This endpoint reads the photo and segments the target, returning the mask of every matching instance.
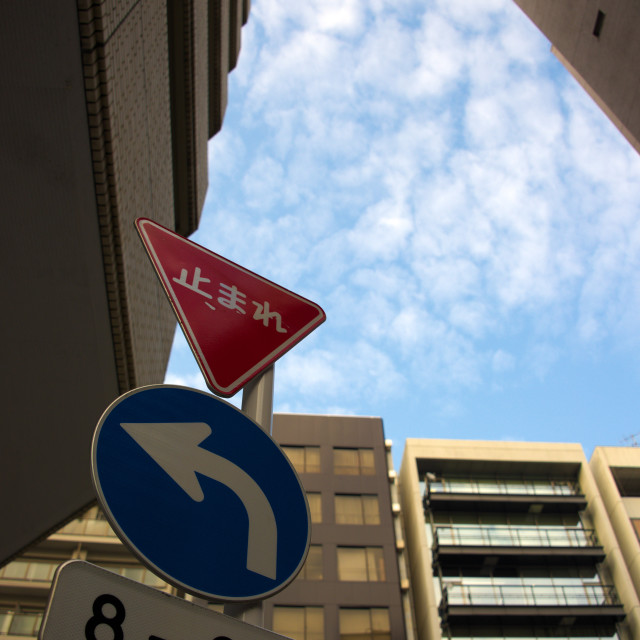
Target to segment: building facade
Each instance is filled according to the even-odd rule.
[[[2,316],[5,335],[11,336],[3,350],[5,381],[0,392],[5,414],[0,460],[0,500],[8,517],[0,529],[0,565],[87,506],[94,494],[85,466],[77,463],[89,450],[93,428],[109,403],[131,388],[163,381],[176,323],[133,225],[136,217],[148,217],[186,236],[196,230],[207,188],[207,142],[220,128],[226,104],[227,77],[238,57],[241,29],[249,14],[249,0],[32,0],[5,0],[0,7],[0,73],[3,99],[0,103],[0,188],[7,225],[0,241],[4,272],[0,293],[12,310]]]
[[[590,468],[601,496],[604,510],[613,529],[617,546],[612,544],[610,552],[611,562],[628,571],[632,584],[625,582],[619,588],[623,601],[640,602],[640,448],[635,447],[596,447],[590,461]],[[635,608],[629,611],[628,615],[637,636],[640,632],[640,612],[636,603]]]
[[[639,637],[637,624],[638,598],[605,503],[580,445],[408,439],[400,473],[400,491],[405,525],[418,639],[423,640],[489,638],[615,638],[627,640]]]
[[[288,587],[264,603],[264,626],[296,640],[315,640],[339,638],[343,640],[393,640],[413,637],[404,546],[395,474],[391,459],[390,442],[385,441],[381,418],[275,414],[272,434],[289,456],[300,476],[308,496],[312,520],[312,535],[310,553],[301,575]]]
[[[391,460],[391,443],[384,438],[382,419],[376,418],[291,415],[274,415],[273,433],[299,474],[308,497],[312,522],[311,550],[299,576],[285,589],[265,601],[262,607],[262,625],[294,640],[414,640],[412,613],[395,472]],[[19,640],[37,635],[54,571],[61,562],[74,558],[85,560],[175,595],[184,596],[138,563],[120,542],[96,505],[0,570],[0,638]],[[186,596],[202,605],[221,611],[223,607]]]
[[[538,27],[552,43],[552,51],[600,107],[636,150],[640,153],[640,77],[637,70],[640,66],[640,5],[634,0],[577,0],[570,2],[559,2],[555,0],[514,0],[517,4]]]

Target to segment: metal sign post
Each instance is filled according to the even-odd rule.
[[[243,389],[242,404],[242,412],[258,424],[270,435],[272,430],[274,378],[274,365],[271,366],[247,383]],[[251,603],[225,603],[224,608],[224,613],[235,618],[256,626],[264,627],[264,614],[262,601]]]

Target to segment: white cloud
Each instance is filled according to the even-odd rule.
[[[298,347],[279,363],[276,381],[288,407],[344,406],[345,388],[355,400],[379,391],[379,377],[397,391],[409,378],[423,388],[476,388],[495,374],[534,375],[543,380],[564,352],[577,341],[587,345],[620,335],[627,341],[640,330],[640,295],[637,278],[640,257],[640,163],[637,156],[551,55],[548,43],[511,0],[440,0],[434,3],[331,1],[255,3],[252,12],[248,58],[231,77],[243,101],[233,107],[243,117],[238,133],[223,134],[212,144],[213,186],[202,234],[208,246],[290,288],[300,287],[324,306],[330,319],[311,349]],[[516,349],[504,346],[520,340],[526,346]],[[452,411],[459,405],[440,399]]]
[[[344,397],[345,393],[349,393],[360,399],[364,394],[373,401],[378,400],[400,392],[404,383],[404,378],[396,369],[394,364],[388,355],[363,340],[359,340],[352,344],[341,343],[333,345],[331,349],[296,350],[289,353],[279,361],[276,372],[276,388],[278,393],[299,395],[307,400],[314,398],[313,407],[323,407]]]
[[[349,240],[353,254],[357,257],[359,263],[365,265],[372,261],[381,260],[387,261],[397,259],[406,246],[407,240],[412,231],[413,225],[411,217],[406,205],[401,202],[382,201],[376,203],[365,212],[358,221],[354,230],[349,233]]]
[[[164,384],[181,386],[193,388],[205,391],[209,391],[203,376],[199,371],[190,373],[182,373],[180,374],[170,371],[165,375]]]

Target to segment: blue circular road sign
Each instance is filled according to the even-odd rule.
[[[245,601],[263,599],[285,587],[300,570],[309,548],[310,522],[305,492],[294,469],[276,442],[259,426],[232,405],[205,392],[175,386],[157,385],[135,389],[110,404],[97,425],[92,444],[92,475],[99,501],[118,536],[146,566],[175,586],[205,599],[221,601]]]

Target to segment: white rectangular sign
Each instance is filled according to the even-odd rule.
[[[40,640],[284,640],[282,636],[146,586],[86,562],[77,560],[67,562],[59,567],[54,578],[47,609],[39,634]]]

